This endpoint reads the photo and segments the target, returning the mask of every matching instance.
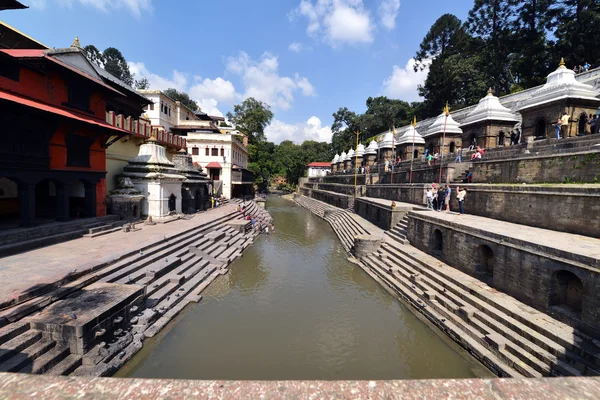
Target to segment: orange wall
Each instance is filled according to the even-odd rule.
[[[68,102],[68,88],[65,81],[61,75],[56,72],[49,72],[45,75],[33,70],[21,67],[19,83],[14,81],[0,76],[0,89],[5,90],[49,104],[61,107],[66,107],[62,104]],[[90,109],[96,118],[105,120],[105,103],[103,95],[98,91],[92,91],[90,99]],[[99,87],[91,83],[91,88]]]
[[[71,129],[68,124],[64,124],[59,127],[54,135],[50,140],[49,146],[50,158],[50,169],[67,170],[102,171],[106,171],[106,159],[105,150],[102,146],[103,135],[100,135],[95,141],[90,148],[90,168],[80,167],[72,167],[66,165],[67,159],[67,146],[65,140],[66,133]],[[83,136],[93,136],[93,131],[87,129],[77,129],[76,133]]]

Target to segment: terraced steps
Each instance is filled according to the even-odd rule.
[[[367,257],[364,261],[365,267],[373,271],[386,283],[421,311],[425,309],[438,315],[436,324],[443,325],[450,322],[460,333],[453,338],[468,338],[494,354],[502,362],[500,370],[507,366],[519,374],[528,377],[594,375],[600,374],[600,349],[593,340],[580,332],[503,294],[494,291],[486,285],[467,275],[442,263],[410,246],[405,245],[388,236],[387,243],[374,255]]]

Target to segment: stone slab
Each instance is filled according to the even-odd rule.
[[[600,378],[549,378],[527,379],[464,379],[365,381],[212,381],[129,379],[39,376],[33,375],[0,373],[0,398],[10,398],[14,400],[70,398],[76,397],[114,399],[186,399],[193,398],[246,399],[339,399],[343,398],[362,399],[479,399],[484,400],[519,399],[523,400],[562,399],[596,400],[600,391]]]

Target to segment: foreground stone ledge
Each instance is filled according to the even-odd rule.
[[[600,392],[600,378],[569,378],[432,380],[356,381],[206,381],[94,378],[76,378],[0,373],[0,398],[21,399],[57,399],[76,398],[129,399],[150,399],[154,398],[167,399],[209,398],[230,399],[303,399],[307,398],[318,399],[487,399],[493,400],[504,399],[582,399],[597,399]]]

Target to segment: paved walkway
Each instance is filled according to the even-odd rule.
[[[167,224],[157,224],[150,227],[139,223],[140,231],[125,233],[120,231],[93,238],[81,238],[41,248],[0,259],[0,304],[10,300],[18,298],[19,294],[28,291],[32,288],[57,282],[73,273],[88,270],[99,264],[108,263],[128,253],[133,252],[142,247],[147,243],[151,243],[211,221],[233,211],[237,205],[230,204],[195,215],[192,219],[175,221]]]
[[[476,229],[507,237],[545,247],[556,249],[563,252],[576,254],[591,258],[600,259],[600,240],[595,238],[534,227],[478,216],[466,214],[462,215],[454,212],[417,211],[421,214],[462,226],[466,230],[472,230]]]
[[[378,198],[368,197],[359,197],[359,199],[364,199],[384,206],[391,207],[392,201],[396,203],[396,209],[413,209],[417,210],[426,208],[424,205],[413,204],[411,203],[402,202],[398,200],[394,200]]]

